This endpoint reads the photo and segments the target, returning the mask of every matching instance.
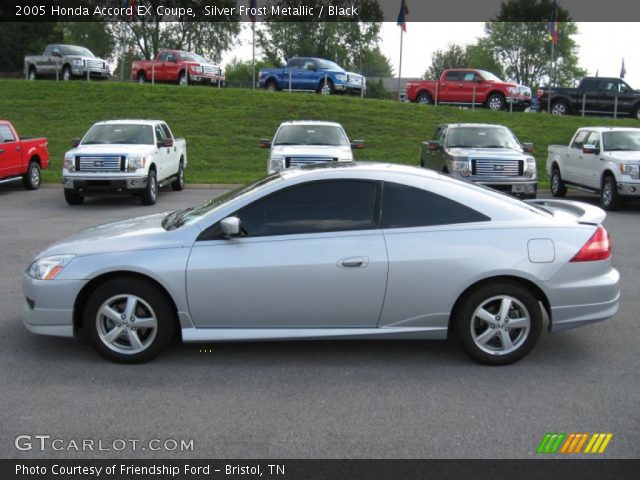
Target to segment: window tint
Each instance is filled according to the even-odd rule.
[[[593,145],[597,148],[601,147],[600,146],[599,134],[597,132],[593,131],[592,131],[584,142],[584,145]]]
[[[581,88],[584,90],[597,90],[598,88],[598,80],[593,78],[584,78],[581,84]]]
[[[463,76],[464,76],[464,72],[456,71],[449,71],[451,72],[447,72],[446,77],[445,76],[446,81],[455,81],[462,80]]]
[[[162,124],[160,125],[162,130],[164,134],[164,138],[173,138],[173,137],[167,125],[168,124]]]
[[[166,138],[165,136],[165,132],[163,130],[160,125],[156,125],[155,128],[156,141],[159,143],[160,142]]]
[[[12,142],[16,140],[11,130],[8,125],[0,125],[0,142]]]
[[[303,60],[299,58],[294,58],[296,59],[292,59],[289,61],[287,66],[290,68],[300,68],[302,64]]]
[[[475,80],[476,74],[473,72],[464,72],[464,76],[463,80],[467,82],[471,82]]]
[[[571,148],[583,149],[582,148],[585,140],[590,132],[586,130],[581,130],[576,136],[571,146]]]
[[[376,182],[358,181],[324,181],[303,184],[274,193],[245,207],[235,214],[240,218],[242,226],[247,236],[259,236],[356,230],[375,229],[375,201],[377,186]]]
[[[383,190],[382,209],[382,228],[398,228],[452,224],[486,221],[490,220],[490,218],[462,204],[428,191],[400,184],[385,182]]]

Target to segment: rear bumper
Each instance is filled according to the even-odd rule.
[[[147,177],[111,177],[107,176],[103,178],[89,177],[68,177],[64,176],[62,182],[65,189],[81,193],[102,193],[135,192],[143,190],[147,185]]]

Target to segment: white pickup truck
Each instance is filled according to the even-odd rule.
[[[563,197],[569,187],[599,194],[602,207],[606,210],[615,210],[620,208],[623,197],[640,197],[640,177],[639,173],[640,155],[640,128],[604,127],[586,127],[578,129],[568,146],[549,145],[546,167],[547,173],[551,179],[551,192],[554,197]]]
[[[71,205],[81,204],[86,196],[107,193],[126,193],[139,195],[142,205],[155,205],[159,188],[170,183],[174,191],[178,191],[184,189],[184,173],[187,163],[186,143],[184,139],[174,137],[166,122],[155,120],[114,120],[95,123],[82,139],[73,139],[72,144],[75,148],[65,153],[62,176],[65,199]]]

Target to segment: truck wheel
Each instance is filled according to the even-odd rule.
[[[28,79],[29,81],[33,81],[37,79],[37,75],[36,70],[34,66],[30,66],[28,72]]]
[[[330,95],[334,93],[334,87],[332,82],[329,78],[326,82],[323,81],[320,85],[318,92],[319,93],[323,95]]]
[[[632,113],[632,118],[634,118],[640,120],[640,105],[639,105],[635,107]]]
[[[181,161],[179,166],[178,175],[176,179],[171,184],[172,190],[177,191],[182,191],[184,188],[185,181],[184,176],[184,169],[183,162]]]
[[[157,175],[155,170],[151,169],[148,174],[147,185],[143,191],[140,197],[141,203],[144,205],[154,205],[156,202],[158,192]]]
[[[69,205],[81,205],[84,201],[85,197],[71,190],[66,190],[65,188],[64,193],[65,199]]]
[[[24,187],[28,190],[35,190],[39,188],[41,181],[41,173],[39,164],[35,161],[31,161],[28,168],[27,172],[23,175],[22,179]]]
[[[277,91],[277,84],[273,81],[271,81],[266,84],[266,90],[272,92],[273,92]]]
[[[422,92],[417,98],[417,103],[427,105],[432,105],[433,103],[432,96],[425,92]]]
[[[498,93],[494,93],[488,98],[487,103],[488,108],[493,111],[498,111],[503,110],[506,104],[505,99],[503,95]]]
[[[557,197],[564,197],[567,192],[567,188],[564,182],[561,177],[560,171],[558,167],[554,167],[552,171],[551,182],[551,190],[552,196]]]
[[[71,75],[71,68],[67,65],[63,67],[62,74],[62,79],[63,81],[67,81],[71,80],[72,76]]]
[[[182,71],[180,75],[178,80],[178,84],[181,86],[187,86],[189,83],[189,77],[187,72],[186,71]]]
[[[145,73],[142,72],[138,74],[137,79],[137,83],[142,84],[146,83],[147,81]]]
[[[552,104],[551,109],[551,113],[555,115],[564,115],[568,114],[569,108],[568,109],[568,104],[564,101],[558,101],[553,103]]]
[[[604,210],[611,211],[619,210],[621,202],[621,198],[617,191],[617,184],[615,178],[609,174],[603,180],[601,188],[600,197],[601,205]]]

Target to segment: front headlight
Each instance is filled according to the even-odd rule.
[[[144,168],[146,163],[146,157],[142,156],[137,156],[132,157],[128,157],[128,164],[127,171],[130,173],[134,172],[138,169],[140,168]]]
[[[639,165],[637,164],[620,164],[620,170],[621,174],[630,176],[633,179],[640,179],[640,172]]]
[[[84,63],[83,60],[79,59],[73,59],[72,61],[73,65],[78,67],[82,67]]]
[[[345,74],[337,74],[336,73],[335,78],[340,81],[345,82],[347,81],[347,75]]]
[[[469,163],[468,159],[455,159],[450,161],[451,167],[451,172],[458,172],[462,176],[469,176],[470,171],[469,167]]]
[[[54,280],[58,275],[75,257],[75,255],[57,255],[55,256],[51,256],[38,259],[31,264],[28,270],[28,273],[32,278],[40,280]]]
[[[270,174],[279,172],[285,168],[284,160],[283,158],[279,158],[275,157],[277,158],[271,158],[269,161],[268,173]]]
[[[525,162],[524,175],[524,176],[529,177],[531,177],[536,176],[537,172],[536,171],[536,165],[535,158],[531,157],[527,157]]]
[[[70,172],[74,172],[75,170],[75,160],[73,155],[65,155],[64,159],[63,168],[69,171]]]
[[[519,91],[518,88],[519,87],[508,87],[507,90],[511,95],[517,95]]]

